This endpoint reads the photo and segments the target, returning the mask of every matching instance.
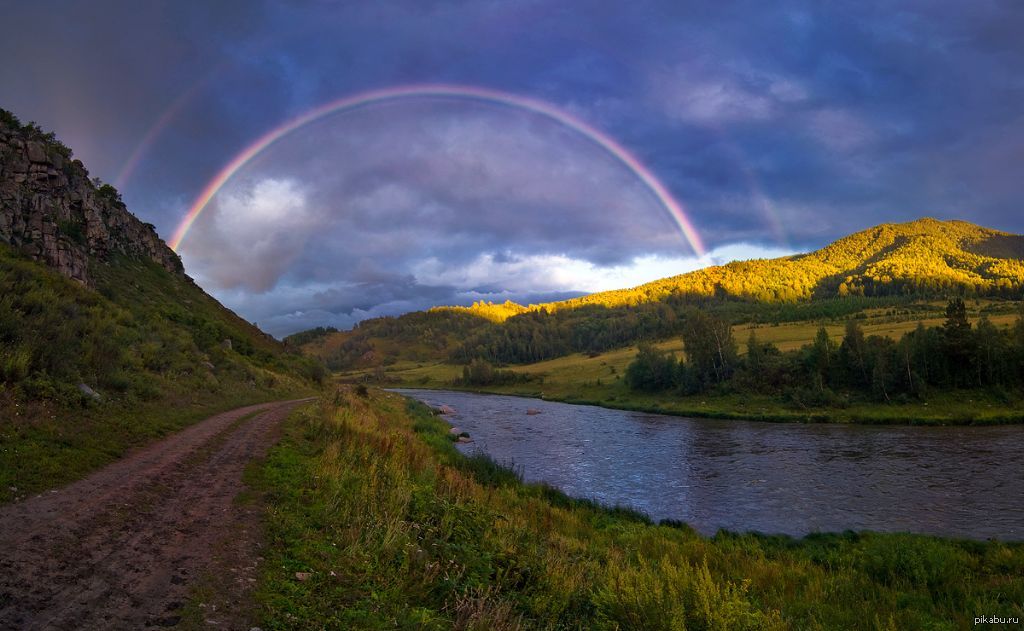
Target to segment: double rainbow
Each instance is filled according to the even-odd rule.
[[[211,200],[230,178],[254,158],[283,137],[328,115],[389,101],[427,97],[478,100],[523,110],[543,116],[579,133],[605,150],[634,173],[666,209],[697,256],[703,257],[706,251],[698,233],[684,211],[682,206],[650,170],[627,149],[603,132],[563,110],[539,100],[481,87],[439,84],[406,86],[370,91],[332,101],[287,122],[263,135],[232,159],[203,190],[173,234],[169,247],[177,251],[189,230]]]

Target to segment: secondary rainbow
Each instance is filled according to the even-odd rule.
[[[581,134],[605,150],[633,172],[669,213],[689,245],[698,256],[703,257],[706,251],[698,233],[684,211],[682,206],[650,170],[626,148],[603,132],[578,118],[548,103],[536,99],[480,87],[441,84],[403,86],[365,92],[336,100],[316,108],[264,134],[229,162],[202,191],[172,236],[170,247],[177,251],[190,228],[212,199],[233,175],[259,154],[280,139],[306,125],[332,114],[393,100],[430,97],[481,100],[535,113],[559,123]]]

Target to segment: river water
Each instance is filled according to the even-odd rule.
[[[456,411],[446,419],[470,434],[475,442],[459,447],[465,451],[482,450],[499,462],[515,466],[527,481],[545,481],[572,496],[638,509],[656,519],[682,520],[706,535],[721,529],[795,535],[846,530],[902,531],[978,539],[1024,540],[1024,426],[966,427],[926,427],[795,424],[695,419],[640,413],[514,397],[442,391],[399,389],[400,393],[436,407],[447,404]]]

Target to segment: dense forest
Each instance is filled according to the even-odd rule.
[[[998,393],[1024,386],[1024,309],[1010,329],[999,329],[984,316],[973,328],[968,320],[964,301],[958,297],[947,303],[945,323],[940,327],[919,326],[897,340],[879,336],[866,336],[856,319],[848,321],[843,339],[837,345],[822,327],[811,344],[785,354],[772,344],[759,341],[754,329],[746,341],[746,354],[741,357],[729,322],[700,310],[689,313],[681,330],[686,354],[681,360],[649,346],[642,346],[626,372],[626,383],[635,390],[654,391],[676,390],[681,394],[715,391],[782,395],[794,403],[812,406],[841,405],[852,396],[867,397],[879,401],[922,399],[933,389],[986,388]]]
[[[966,297],[1020,298],[1024,284],[1024,238],[962,222],[924,219],[902,224],[886,224],[848,236],[812,253],[776,259],[733,262],[627,289],[600,293],[560,302],[526,306],[508,302],[498,304],[479,302],[469,307],[445,307],[364,321],[351,331],[299,333],[293,338],[336,370],[385,365],[401,359],[416,361],[446,361],[465,364],[476,358],[499,364],[535,362],[577,352],[593,353],[682,334],[686,313],[697,308],[733,323],[771,323],[846,318],[870,308],[923,309],[922,301],[955,295]]]

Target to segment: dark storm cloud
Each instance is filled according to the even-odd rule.
[[[122,192],[133,210],[168,236],[205,183],[250,141],[287,119],[338,96],[404,83],[447,82],[481,85],[548,100],[611,134],[647,163],[685,205],[710,248],[739,241],[807,248],[875,223],[934,215],[1024,232],[1020,167],[1024,151],[1024,4],[1008,0],[981,2],[573,2],[132,2],[107,0],[89,3],[48,1],[7,5],[0,47],[0,105],[56,131],[102,179],[114,180],[147,132],[174,106]],[[527,283],[549,281],[541,291],[569,290],[545,275],[543,265],[587,261],[601,267],[622,265],[643,254],[687,254],[636,182],[565,132],[522,116],[473,113],[460,122],[406,109],[391,119],[367,117],[363,128],[323,127],[334,148],[299,139],[251,167],[234,200],[218,199],[228,210],[191,235],[186,258],[208,288],[279,334],[294,327],[486,296],[524,295]],[[262,221],[230,222],[231,207],[244,218],[262,181]],[[452,146],[439,149],[447,124]],[[545,161],[523,158],[541,150]],[[336,298],[318,304],[317,293]]]

